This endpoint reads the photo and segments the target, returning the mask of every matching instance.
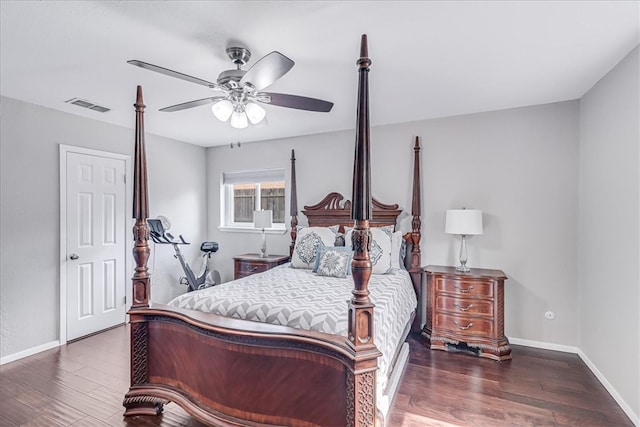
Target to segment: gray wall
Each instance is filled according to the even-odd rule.
[[[464,207],[483,209],[485,225],[484,235],[469,238],[469,266],[502,269],[509,278],[506,284],[506,334],[510,337],[571,346],[577,346],[579,336],[577,249],[579,112],[577,101],[372,128],[371,132],[372,146],[372,190],[375,197],[386,203],[399,203],[401,208],[410,210],[414,137],[422,138],[422,235],[423,265],[457,265],[459,238],[444,234],[444,218],[446,209]],[[354,141],[354,132],[338,132],[273,141],[245,144],[240,148],[218,147],[208,149],[209,236],[220,242],[221,248],[215,259],[225,281],[232,279],[233,255],[259,250],[260,235],[219,231],[220,177],[223,171],[279,167],[289,169],[290,149],[295,148],[297,160],[298,207],[316,203],[330,191],[339,191],[350,199]],[[268,235],[268,245],[271,253],[287,254],[290,240],[287,235]],[[552,309],[556,314],[556,320],[545,320],[544,312]]]
[[[10,98],[2,97],[0,103],[2,110],[0,137],[0,187],[1,191],[0,232],[0,356],[4,357],[59,340],[59,237],[59,143],[129,155],[133,158],[134,131],[21,102]],[[201,240],[206,233],[205,149],[188,144],[152,135],[153,117],[147,119],[147,145],[150,186],[150,215],[164,214],[172,218],[177,230],[196,241]],[[154,286],[152,298],[160,303],[185,290],[174,285],[180,273],[177,262],[165,248],[157,253],[168,261],[151,273],[158,277],[158,286]],[[187,254],[190,259],[196,256],[198,247],[188,248]],[[132,277],[132,271],[127,271],[127,277]],[[131,114],[133,124],[134,112],[132,107]]]
[[[204,148],[163,138],[147,136],[146,142],[149,180],[150,217],[154,218],[161,214],[171,221],[170,233],[177,237],[180,233],[192,245],[180,247],[181,252],[196,274],[202,261],[199,249],[200,243],[206,239],[207,228],[206,203],[206,157]],[[159,245],[151,243],[152,248],[149,266],[153,283],[151,297],[154,302],[165,303],[186,291],[186,286],[179,284],[179,279],[184,273],[177,259],[174,258],[174,248],[170,245]]]
[[[640,413],[640,343],[640,320],[639,316],[640,288],[639,266],[640,262],[639,237],[640,200],[640,162],[639,51],[637,47],[582,98],[580,105],[581,110],[580,133],[580,249],[579,253],[581,329],[580,348],[628,404],[637,417]]]

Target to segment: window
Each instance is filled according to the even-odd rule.
[[[262,209],[273,211],[273,228],[285,229],[285,169],[271,169],[269,170],[261,170],[234,172],[224,172],[222,182],[221,224],[222,228],[240,228],[253,229],[253,211]]]

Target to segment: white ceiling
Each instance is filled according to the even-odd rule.
[[[579,98],[639,43],[639,1],[340,1],[0,1],[1,95],[58,110],[127,127],[134,126],[135,87],[142,84],[146,106],[145,131],[203,146],[279,138],[353,128],[354,124],[360,34],[369,35],[371,125],[379,125],[531,105]],[[172,113],[158,112],[160,108],[217,94],[202,86],[127,65],[126,60],[139,59],[213,82],[222,70],[234,68],[224,51],[233,44],[250,48],[253,57],[247,66],[275,49],[297,62],[291,71],[266,90],[331,100],[335,104],[331,113],[316,113],[266,105],[268,123],[238,131],[214,118],[207,106]],[[112,109],[105,114],[64,103],[75,96]]]

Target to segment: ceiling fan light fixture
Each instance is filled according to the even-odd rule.
[[[210,104],[212,112],[219,121],[230,122],[231,126],[238,129],[246,128],[249,124],[256,125],[267,125],[266,111],[258,104],[263,103],[281,107],[301,110],[321,112],[329,112],[333,106],[333,103],[309,97],[279,93],[261,92],[286,74],[294,66],[294,61],[277,51],[273,51],[261,58],[246,70],[242,68],[250,59],[251,53],[248,49],[239,47],[228,47],[227,54],[235,65],[235,69],[222,71],[215,82],[211,82],[166,68],[137,60],[126,61],[131,65],[200,85],[223,94],[181,103],[160,109],[165,112],[175,112]]]
[[[264,119],[266,115],[266,111],[262,107],[255,103],[250,102],[245,105],[245,111],[248,118],[251,123],[255,125],[259,123]]]
[[[234,111],[233,105],[230,101],[226,99],[213,104],[211,108],[212,112],[216,118],[223,122],[228,120],[231,116]]]
[[[235,109],[231,115],[230,124],[233,128],[240,129],[246,128],[248,125],[247,115],[241,110]]]

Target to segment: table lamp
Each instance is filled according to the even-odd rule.
[[[480,210],[461,208],[463,209],[447,210],[446,215],[445,233],[450,234],[456,234],[462,237],[459,257],[460,265],[455,270],[462,272],[468,272],[471,270],[466,266],[467,260],[466,237],[470,235],[480,235],[483,233],[482,216],[482,211]]]
[[[265,229],[272,227],[272,210],[261,210],[259,211],[254,211],[254,228],[262,230],[262,245],[261,250],[260,257],[263,258],[267,257],[266,238]]]

